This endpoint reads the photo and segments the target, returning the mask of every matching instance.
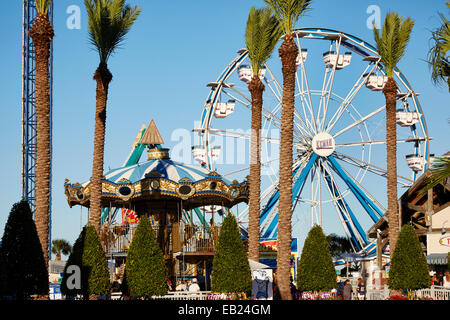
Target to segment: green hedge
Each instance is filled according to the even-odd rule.
[[[89,225],[84,227],[74,245],[73,250],[69,257],[65,267],[64,273],[61,286],[62,293],[69,296],[74,296],[78,294],[82,294],[86,300],[91,295],[98,296],[105,295],[110,292],[110,275],[104,251],[99,239],[97,232],[93,226]],[[67,274],[67,268],[73,265],[78,266],[81,273],[81,288],[68,289],[68,282],[72,274]]]
[[[18,299],[26,299],[32,294],[49,295],[48,271],[46,266],[42,249],[29,204],[25,200],[14,204],[12,208],[5,226],[2,242],[2,270],[3,274],[0,278],[0,289],[4,294],[14,296]]]
[[[416,290],[430,287],[430,278],[428,266],[426,259],[418,238],[413,227],[409,225],[404,225],[401,230],[391,262],[388,284],[390,289],[399,290],[403,289],[408,290]]]
[[[243,292],[247,293],[251,292],[252,278],[246,249],[240,235],[238,225],[234,216],[229,212],[222,223],[213,261],[212,282],[212,291],[223,293],[236,293]]]
[[[141,216],[130,246],[126,260],[125,279],[127,288],[131,297],[149,297],[153,295],[159,296],[167,294],[168,288],[168,277],[164,259],[163,253],[157,241],[155,233],[151,226],[147,216]]]

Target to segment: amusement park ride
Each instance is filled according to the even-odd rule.
[[[21,188],[21,197],[29,203],[33,214],[35,210],[35,177],[36,155],[36,128],[37,122],[36,118],[35,67],[34,46],[31,38],[27,33],[32,26],[37,14],[34,0],[23,0],[23,28],[22,32],[23,36],[22,56],[23,60],[22,65],[22,165]],[[49,66],[50,92],[50,146],[52,146],[52,119],[53,101],[52,97],[53,69],[53,45],[50,50],[51,51]],[[51,178],[50,176],[49,215],[49,257],[51,255]],[[53,2],[48,13],[50,21],[53,25]],[[50,173],[51,171],[51,163],[50,165]]]
[[[331,212],[335,211],[345,233],[352,244],[354,251],[365,257],[374,256],[376,248],[374,241],[370,241],[366,231],[370,225],[364,227],[361,221],[368,217],[369,223],[373,224],[383,218],[386,210],[377,198],[385,198],[386,178],[385,161],[386,157],[384,105],[384,97],[381,92],[387,80],[386,73],[376,49],[368,43],[352,35],[338,31],[321,28],[303,28],[295,30],[294,35],[298,48],[295,101],[293,188],[293,217],[310,213],[310,223],[322,225],[324,220],[332,219]],[[193,157],[205,168],[224,171],[225,165],[216,163],[221,147],[216,144],[217,137],[249,141],[249,134],[231,130],[241,118],[250,123],[251,101],[247,86],[253,74],[249,63],[247,49],[241,49],[216,80],[207,85],[211,88],[201,112],[200,126],[192,130],[198,134],[198,145],[193,148]],[[270,59],[259,75],[266,88],[264,95],[262,136],[263,150],[262,163],[269,173],[264,177],[261,198],[262,207],[260,217],[261,240],[276,239],[278,230],[277,204],[279,197],[277,167],[273,165],[279,157],[279,137],[272,135],[273,129],[280,131],[282,87],[276,59]],[[395,69],[394,78],[398,85],[397,104],[401,107],[397,109],[398,175],[398,186],[409,187],[433,162],[433,156],[430,152],[428,133],[424,115],[419,102],[418,96],[400,70]],[[243,225],[248,221],[248,211],[244,210],[237,214]],[[248,168],[232,168],[237,172],[249,173]],[[412,171],[411,176],[406,178],[408,170]],[[322,87],[317,90],[312,89],[314,85]]]
[[[190,270],[195,269],[193,274],[206,276],[211,269],[214,249],[217,242],[219,227],[218,220],[223,214],[222,210],[215,218],[216,211],[210,207],[231,208],[241,202],[248,202],[248,182],[229,181],[214,171],[204,168],[172,161],[168,149],[162,147],[164,142],[153,120],[141,129],[123,166],[105,173],[102,183],[102,224],[101,239],[106,253],[119,270],[124,264],[139,218],[144,214],[148,215],[163,252],[170,276],[176,278],[192,275]],[[72,184],[66,179],[65,190],[69,206],[78,205],[89,207],[91,182]],[[139,162],[144,149],[148,149],[147,161]],[[119,224],[117,214],[121,210],[122,220]],[[210,214],[209,223],[206,219],[206,214]],[[199,272],[197,268],[204,271]]]

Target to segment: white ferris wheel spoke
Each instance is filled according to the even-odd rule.
[[[372,73],[378,65],[378,61],[377,63],[373,64],[371,70],[367,73],[367,69],[368,70],[371,65],[372,64],[368,64],[365,70],[361,73],[359,77],[348,93],[344,100],[340,105],[334,114],[330,119],[325,130],[326,132],[330,132],[339,120],[360,90],[365,83],[366,79],[367,79],[368,75]],[[363,76],[368,73],[366,77]]]
[[[308,129],[309,134],[312,136],[314,135],[313,133],[315,129],[306,112],[306,110],[305,106],[307,107],[310,113],[312,119],[314,118],[312,112],[312,108],[309,104],[306,97],[305,96],[305,92],[303,88],[303,75],[302,73],[301,80],[301,84],[300,84],[298,75],[296,72],[296,80],[299,93],[296,94],[296,96],[299,96],[302,107],[303,113],[303,120],[302,118],[298,112],[296,108],[295,110],[295,114],[299,120],[301,122],[305,121],[306,123],[304,124]]]
[[[366,169],[370,172],[385,178],[387,177],[387,170],[372,164],[363,161],[347,155],[337,152],[335,152],[335,156],[342,161],[343,161],[351,165],[361,168]],[[404,186],[410,186],[413,182],[414,181],[410,179],[400,175],[397,175],[397,177],[398,183],[403,185]]]
[[[239,138],[243,139],[250,140],[251,136],[251,133],[247,133],[243,132],[226,130],[213,128],[209,128],[207,131],[211,134],[221,136],[229,137],[239,139]],[[279,144],[280,140],[279,138],[271,137],[261,136],[261,140],[263,140],[274,143]]]
[[[264,80],[278,102],[278,104],[275,108],[270,114],[272,115],[276,113],[280,110],[282,103],[282,89],[278,81],[274,75],[269,67],[265,65],[267,70],[271,76],[272,80],[268,80],[266,76]],[[309,129],[307,125],[303,120],[301,116],[296,112],[298,111],[294,109],[295,115],[302,125],[301,126],[298,122],[294,122],[294,124],[300,132],[301,138],[297,137],[301,140],[304,140],[306,137],[311,135],[311,131]],[[275,83],[276,93],[274,88],[272,87],[271,83]],[[277,119],[281,122],[281,121],[278,117]]]
[[[386,140],[378,140],[374,141],[365,141],[346,143],[336,144],[336,147],[349,147],[356,146],[371,145],[386,144]],[[419,138],[414,138],[396,139],[397,143],[414,142],[425,141],[426,139],[427,138],[423,138],[417,137]]]
[[[349,130],[363,122],[367,120],[376,115],[382,111],[385,110],[385,106],[383,106],[373,112],[361,118],[333,135],[333,138],[336,139],[336,137]]]
[[[314,125],[314,129],[313,132],[317,134],[317,129],[316,125],[314,121],[314,114],[312,106],[313,106],[309,84],[307,76],[306,68],[304,63],[304,59],[300,58],[300,63],[302,75],[303,78],[304,76],[304,82],[306,87],[309,104],[309,106],[311,117],[311,121]],[[302,48],[300,43],[298,34],[296,34],[297,44],[299,52],[301,52]]]
[[[317,118],[319,129],[321,132],[323,129],[323,124],[325,121],[326,116],[330,100],[331,94],[333,87],[336,70],[337,64],[337,60],[336,63],[335,62],[331,71],[331,77],[329,83],[329,84],[325,93],[327,95],[327,99],[323,112],[322,120],[321,122],[319,121],[320,109],[320,104],[318,113]],[[337,59],[339,59],[340,52],[341,46],[342,36],[339,36],[339,42],[336,44],[337,48]],[[322,95],[321,97],[321,102],[322,100]]]

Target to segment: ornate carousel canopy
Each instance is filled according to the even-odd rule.
[[[240,183],[236,181],[229,182],[216,172],[211,172],[204,168],[180,163],[171,160],[169,156],[169,149],[158,147],[163,141],[152,119],[152,121],[139,143],[149,146],[147,161],[111,170],[104,175],[102,186],[102,206],[107,207],[113,206],[119,207],[137,202],[148,201],[182,201],[183,208],[188,209],[210,205],[217,205],[229,208],[241,202],[248,202],[248,185],[247,181]],[[91,181],[72,184],[67,178],[64,185],[69,206],[81,205],[89,208]]]

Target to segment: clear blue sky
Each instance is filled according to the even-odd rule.
[[[249,9],[253,6],[262,7],[263,0],[192,1],[176,0],[172,1],[130,0],[129,4],[138,4],[142,9],[142,13],[120,50],[110,60],[109,67],[114,77],[110,90],[107,113],[107,125],[105,155],[105,169],[119,167],[128,153],[140,126],[154,118],[169,148],[177,141],[171,141],[171,133],[178,128],[193,129],[195,121],[199,120],[202,107],[209,90],[205,85],[215,80],[223,69],[235,56],[238,49],[244,47],[244,31]],[[97,55],[88,42],[86,14],[82,0],[56,0],[54,11],[55,23],[54,54],[53,167],[52,238],[66,238],[73,243],[80,230],[80,207],[68,208],[63,187],[65,177],[74,182],[85,182],[91,175],[93,140],[93,122],[95,103],[95,83],[92,76],[98,64]],[[337,1],[315,0],[309,15],[301,19],[296,27],[318,27],[341,30],[373,43],[372,31],[365,26],[369,15],[365,10],[371,5],[380,6],[382,18],[389,9],[415,19],[416,23],[407,53],[399,66],[416,92],[420,93],[420,100],[427,120],[429,133],[434,139],[431,145],[432,152],[439,156],[450,149],[449,95],[445,87],[436,87],[431,83],[429,70],[425,61],[429,45],[430,31],[440,24],[438,12],[446,12],[445,0],[416,1],[358,0]],[[5,1],[1,14],[0,25],[2,36],[0,91],[0,105],[2,112],[0,119],[2,157],[0,159],[0,235],[12,205],[20,199],[21,163],[21,37],[22,1]],[[66,11],[71,4],[81,7],[81,29],[69,30],[65,24],[69,15]],[[83,209],[82,224],[86,222],[87,209]]]

